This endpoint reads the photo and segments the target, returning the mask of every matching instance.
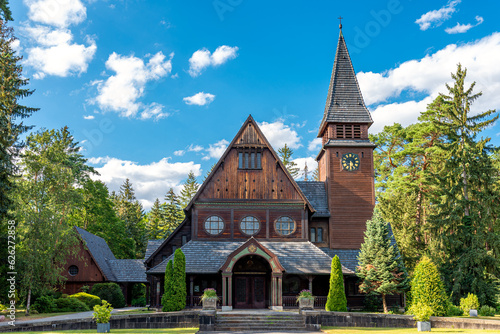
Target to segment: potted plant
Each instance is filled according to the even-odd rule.
[[[299,310],[313,310],[314,308],[314,304],[315,296],[313,296],[310,290],[305,289],[301,291],[297,297],[297,301],[299,304]]]
[[[414,315],[414,319],[417,321],[417,325],[418,331],[431,331],[431,327],[430,318],[432,315],[432,309],[430,306],[423,304],[419,302],[411,307],[411,311]]]
[[[216,310],[217,306],[217,303],[219,299],[216,293],[216,290],[212,288],[209,288],[205,289],[202,296],[201,297],[202,304],[203,306],[203,310]]]
[[[109,304],[106,300],[102,300],[102,305],[95,305],[93,309],[94,311],[93,315],[93,319],[95,319],[97,323],[97,332],[100,333],[109,333],[110,331],[110,324],[109,322],[113,308],[112,308],[110,302]]]

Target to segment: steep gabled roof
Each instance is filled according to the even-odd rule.
[[[326,190],[326,186],[325,182],[321,181],[297,181],[297,183],[316,211],[313,215],[312,218],[326,217],[330,217],[330,214],[328,206],[328,200]]]
[[[295,189],[311,211],[313,212],[315,211],[313,207],[309,201],[281,161],[277,154],[272,147],[256,122],[250,114],[247,119],[241,127],[237,134],[228,146],[224,153],[219,160],[198,190],[184,210],[187,212],[192,206],[203,192],[203,191],[212,179],[216,172],[227,156],[232,148],[235,146],[237,140],[249,124],[253,125],[255,130],[262,140],[264,145],[268,148],[271,153],[273,157]]]
[[[327,123],[333,122],[338,123],[373,123],[370,113],[366,107],[360,90],[344,38],[341,29],[339,38],[326,102],[324,114],[319,130],[318,137],[322,134]]]
[[[145,254],[144,261],[146,261],[161,245],[165,240],[166,239],[157,239],[155,240],[148,240],[147,246]]]
[[[116,282],[146,283],[147,283],[146,270],[142,259],[116,259],[114,260],[109,260],[108,262],[112,270],[115,277]]]
[[[85,243],[92,257],[106,279],[110,281],[117,281],[114,275],[111,267],[108,261],[113,260],[117,260],[104,239],[93,234],[79,227],[75,227],[75,229]]]
[[[161,243],[151,252],[149,256],[145,255],[144,262],[146,265],[149,261],[149,260],[155,256],[174,236],[181,228],[181,227],[185,225],[189,218],[185,217],[183,221],[176,228],[166,239],[161,239]]]

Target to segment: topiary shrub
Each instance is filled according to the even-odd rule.
[[[91,309],[96,305],[101,305],[101,299],[97,296],[89,294],[84,292],[79,292],[81,293],[74,294],[69,296],[69,298],[75,298],[83,302]]]
[[[446,316],[453,317],[460,316],[464,313],[463,312],[459,307],[455,305],[450,302],[448,305],[447,309],[447,313]]]
[[[477,296],[471,293],[468,293],[467,297],[463,298],[460,299],[460,307],[463,312],[464,317],[465,316],[469,316],[469,311],[472,309],[478,310],[480,306],[479,301]]]
[[[53,312],[56,306],[55,303],[55,299],[51,296],[42,296],[38,298],[32,306],[32,308],[38,312],[39,313],[48,313]]]
[[[173,306],[176,312],[182,310],[186,307],[186,298],[187,294],[186,287],[186,274],[185,269],[186,263],[185,256],[181,249],[177,249],[174,254],[173,273]]]
[[[487,305],[485,305],[480,308],[479,313],[480,316],[495,316],[496,311],[495,308],[492,307]]]
[[[417,304],[429,306],[432,310],[432,315],[437,316],[444,316],[447,312],[448,299],[446,295],[443,282],[435,265],[428,257],[424,256],[419,262],[415,268],[413,276],[410,285],[411,285],[412,305],[417,305]],[[409,312],[410,314],[411,312],[412,307],[410,307]]]
[[[111,304],[115,308],[120,308],[125,307],[126,303],[125,304],[125,299],[122,291],[118,284],[114,283],[97,283],[92,287],[91,294],[97,296],[102,300],[105,300]]]
[[[167,312],[174,311],[174,309],[172,303],[171,304],[173,293],[173,265],[172,260],[169,260],[167,264],[165,272],[164,287],[164,292],[161,299],[162,306],[162,310],[163,312]]]
[[[60,298],[55,300],[55,307],[54,311],[61,312],[80,312],[89,311],[90,309],[85,303],[75,298],[71,298],[67,297],[69,298]]]
[[[326,311],[330,311],[347,312],[347,303],[345,293],[343,277],[341,265],[340,261],[337,255],[335,255],[332,260],[331,266],[330,285],[327,300],[325,307]]]

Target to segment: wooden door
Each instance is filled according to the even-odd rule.
[[[265,278],[264,276],[236,276],[235,279],[235,290],[234,297],[235,295],[234,308],[265,308],[265,293],[266,289]]]

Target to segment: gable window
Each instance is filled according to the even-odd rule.
[[[238,168],[241,169],[261,169],[262,167],[261,168],[262,153],[260,149],[254,148],[249,148],[238,152]]]
[[[241,220],[240,224],[240,228],[242,232],[248,235],[253,235],[257,233],[260,229],[260,221],[256,218],[252,216],[246,216]]]
[[[336,127],[336,138],[341,139],[356,139],[361,138],[361,126],[359,125],[343,124],[337,124]]]
[[[79,270],[77,266],[75,265],[71,265],[68,269],[68,271],[69,275],[74,276],[76,276],[78,274]]]
[[[223,231],[224,227],[224,222],[221,217],[217,216],[209,216],[205,221],[204,226],[207,233],[213,235],[217,235],[221,233]]]
[[[295,230],[295,221],[291,218],[286,216],[282,216],[275,221],[275,230],[280,234],[285,236],[288,235],[292,234]]]
[[[310,241],[313,243],[319,243],[323,242],[323,228],[317,227],[319,228],[313,228],[310,228]]]

